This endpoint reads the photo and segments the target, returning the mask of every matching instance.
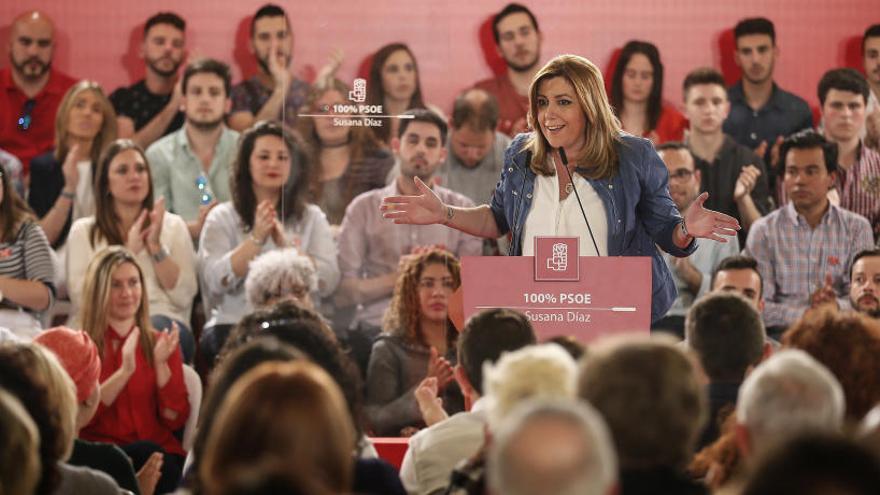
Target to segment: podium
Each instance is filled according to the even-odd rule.
[[[462,307],[464,320],[482,310],[492,308],[510,308],[525,314],[532,324],[540,341],[559,335],[572,336],[587,344],[599,337],[616,334],[635,333],[648,334],[650,329],[652,280],[651,279],[651,257],[579,257],[577,238],[539,237],[535,239],[535,256],[463,257],[462,262]]]

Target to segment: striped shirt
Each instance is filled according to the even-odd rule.
[[[857,161],[847,170],[842,167],[838,167],[837,176],[834,187],[838,190],[840,197],[840,206],[867,218],[872,227],[873,234],[875,241],[880,237],[880,153],[860,143]]]
[[[0,242],[0,276],[23,280],[30,280],[42,282],[49,289],[50,307],[54,299],[55,290],[53,282],[55,277],[55,270],[50,251],[50,246],[44,233],[37,223],[28,220],[21,227],[12,242]],[[5,297],[0,306],[6,309],[18,309],[21,307]],[[38,319],[42,316],[41,312],[29,311]]]
[[[849,271],[853,256],[862,250],[874,247],[870,225],[864,217],[831,204],[816,228],[811,228],[804,217],[797,213],[792,202],[755,221],[750,230],[744,253],[755,258],[762,276],[765,307],[763,314],[765,325],[786,327],[796,321],[810,305],[810,295],[824,284],[826,273],[831,273],[833,288],[837,294],[840,307],[845,307],[849,290]]]

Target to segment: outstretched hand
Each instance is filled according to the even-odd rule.
[[[445,216],[446,206],[432,189],[416,176],[413,181],[421,194],[413,196],[391,196],[383,198],[380,208],[384,218],[391,219],[397,224],[405,224],[426,225],[442,223]]]
[[[734,218],[728,215],[722,213],[707,209],[703,206],[708,197],[708,192],[703,192],[687,209],[684,213],[685,225],[689,235],[698,238],[704,238],[714,240],[720,242],[727,242],[726,237],[735,236],[740,228],[739,222]]]

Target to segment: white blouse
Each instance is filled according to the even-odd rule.
[[[571,192],[565,200],[560,201],[558,173],[552,176],[537,175],[531,205],[524,227],[522,249],[524,256],[534,256],[534,238],[544,236],[563,236],[579,238],[579,251],[581,256],[607,256],[608,227],[605,208],[602,200],[589,182],[578,174],[573,174],[574,182],[598,248],[597,254],[575,194]]]

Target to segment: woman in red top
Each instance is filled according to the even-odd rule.
[[[163,453],[162,475],[156,489],[157,494],[174,491],[179,481],[186,452],[173,432],[183,428],[190,412],[179,347],[179,331],[175,325],[171,332],[158,332],[150,326],[148,301],[142,272],[131,252],[120,246],[111,246],[99,252],[91,262],[83,286],[83,302],[79,320],[97,345],[102,357],[101,382],[101,399],[98,410],[91,422],[81,432],[81,437],[87,440],[116,443],[132,458],[136,470],[155,452]]]
[[[622,50],[611,81],[611,103],[625,131],[635,135],[649,138],[657,145],[670,141],[682,141],[687,122],[683,115],[672,106],[662,102],[663,82],[663,68],[657,47],[651,43],[633,40],[628,42]]]

